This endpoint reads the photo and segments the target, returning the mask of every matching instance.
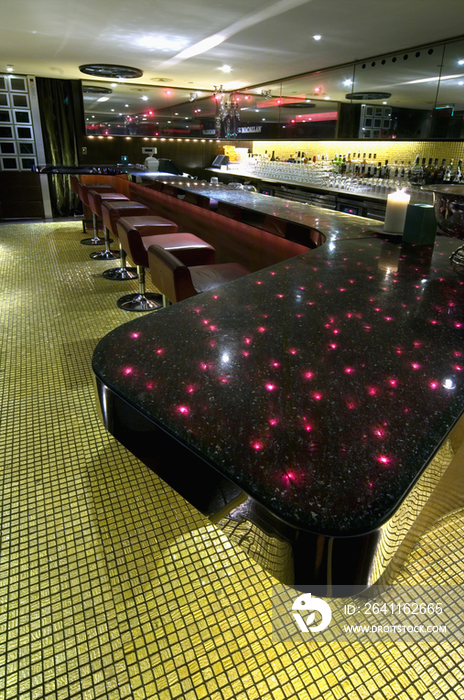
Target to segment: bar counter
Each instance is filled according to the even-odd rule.
[[[330,594],[332,585],[367,587],[381,577],[447,467],[447,437],[464,412],[464,284],[448,265],[457,241],[438,236],[434,247],[417,248],[371,238],[338,241],[252,274],[226,286],[124,324],[101,340],[92,359],[105,426],[115,437],[189,501],[227,531],[227,523],[249,523],[248,537],[265,538],[274,553],[260,562],[283,582],[293,585],[322,584]]]
[[[202,181],[178,177],[174,178],[162,176],[156,173],[154,177],[142,177],[143,181],[149,182],[150,178],[172,186],[183,192],[192,192],[238,207],[249,212],[262,214],[305,227],[317,229],[325,238],[327,242],[344,239],[359,238],[371,236],[373,227],[378,227],[380,223],[369,218],[350,215],[332,211],[324,208],[267,195],[245,189],[236,188],[220,184],[212,184]]]

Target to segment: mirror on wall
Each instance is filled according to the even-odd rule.
[[[359,123],[357,137],[361,139],[431,139],[431,120],[437,97],[437,91],[444,46],[440,45],[421,49],[403,52],[370,61],[355,64],[353,90],[351,94],[353,103],[359,104]]]
[[[353,66],[345,66],[340,68],[315,73],[287,80],[282,82],[280,133],[280,138],[311,139],[331,139],[343,136],[348,127],[345,120],[350,119],[349,107],[351,100],[344,95],[350,91],[353,79]]]
[[[464,138],[464,40],[445,45],[443,61],[432,124],[432,135],[435,139],[440,137],[455,140]]]
[[[86,132],[89,135],[154,136],[201,136],[206,121],[214,126],[215,100],[211,92],[173,88],[98,81],[83,81],[82,88],[83,92]]]
[[[155,137],[192,137],[230,139],[354,139],[455,140],[464,136],[464,40],[452,42],[410,50],[331,69],[324,70],[229,93],[223,92],[220,86],[211,91],[182,89],[165,85],[154,86],[94,80],[83,81],[86,134]]]

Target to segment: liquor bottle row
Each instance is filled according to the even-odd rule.
[[[359,153],[357,159],[351,159],[351,153],[346,156],[338,156],[332,161],[334,174],[346,174],[360,177],[377,178],[388,180],[403,180],[411,186],[446,184],[456,184],[463,181],[462,159],[455,165],[453,158],[448,165],[446,159],[442,159],[440,166],[438,158],[428,160],[417,155],[414,164],[395,161],[393,165],[387,160],[383,163],[376,160],[376,153],[373,160],[365,158],[365,153],[361,161]]]
[[[274,155],[270,156],[266,153],[258,155],[250,154],[246,165],[248,170],[253,170],[255,175],[270,176],[276,179],[290,179],[309,183],[335,177],[352,180],[381,181],[392,183],[392,187],[420,187],[424,185],[457,184],[464,182],[463,161],[459,160],[456,165],[453,159],[448,163],[446,159],[442,159],[440,166],[438,158],[421,158],[417,154],[414,163],[401,161],[390,164],[388,160],[378,162],[376,154],[357,153],[335,156],[331,161],[326,154],[309,157],[302,151],[281,160]]]

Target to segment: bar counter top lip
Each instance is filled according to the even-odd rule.
[[[202,302],[199,297],[185,301],[161,311],[147,316],[143,319],[136,319],[115,329],[102,339],[95,350],[93,361],[93,368],[96,375],[102,383],[154,423],[199,457],[207,464],[237,485],[246,493],[263,504],[255,490],[248,485],[240,478],[231,478],[231,473],[226,471],[212,458],[211,454],[207,454],[193,442],[186,439],[186,433],[174,429],[175,422],[165,422],[158,416],[150,412],[142,402],[136,402],[120,383],[103,371],[105,347],[111,338],[114,352],[115,341],[128,333],[142,333],[152,325],[155,327],[159,324],[166,326],[166,316],[182,314],[184,322],[197,305],[207,305],[208,315],[210,315],[211,301],[206,299]],[[427,435],[418,439],[413,451],[417,453],[416,457],[420,461],[420,465],[414,469],[414,473],[409,479],[407,488],[402,490],[400,498],[389,504],[380,517],[358,527],[351,526],[346,529],[323,525],[318,525],[316,520],[304,523],[301,518],[292,518],[288,516],[288,512],[279,511],[273,503],[267,501],[264,506],[275,514],[277,518],[288,524],[301,530],[340,537],[350,537],[371,532],[389,519],[399,503],[403,501],[423,472],[463,412],[463,402],[457,399],[436,409],[443,424],[437,428],[436,424],[431,424],[430,431],[440,432],[438,440]],[[321,257],[329,252],[321,250],[327,246],[317,249],[252,274],[227,286],[227,295],[231,294],[233,290],[242,289],[258,282],[260,277],[275,273],[287,267],[293,268],[309,257],[311,263],[315,263],[315,252]],[[364,249],[374,246],[377,253],[382,249],[387,250],[394,250],[397,246],[374,239],[344,241],[338,248],[338,255],[344,255],[357,246]],[[454,272],[442,269],[447,262],[441,266],[439,273],[444,279],[445,283],[440,282],[437,276],[432,271],[430,279],[439,288],[445,284],[447,294],[453,286],[459,285]],[[438,256],[445,256],[448,248],[454,243],[446,239],[440,239],[439,247],[443,248],[445,252],[435,250]],[[417,400],[422,402],[428,394],[421,385]],[[423,333],[436,332],[435,328],[427,328]],[[423,364],[429,362],[425,354],[422,359]],[[411,321],[406,319],[403,326],[411,325]],[[449,333],[456,335],[458,331],[451,329]],[[437,261],[436,266],[440,266],[440,258],[436,257]],[[422,459],[420,454],[426,454],[426,458]],[[232,330],[228,326],[227,333]],[[441,361],[438,356],[434,360]],[[382,270],[379,275],[385,275]],[[435,355],[439,355],[438,348]],[[178,349],[177,352],[185,352]],[[424,442],[429,444],[424,446]],[[418,327],[422,326],[421,322]]]

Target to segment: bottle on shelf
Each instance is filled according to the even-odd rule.
[[[275,151],[272,151],[272,154],[270,159],[273,163],[276,160],[275,155]]]
[[[454,161],[452,158],[450,163],[446,168],[443,177],[443,183],[446,184],[450,184],[453,170],[454,170]]]
[[[444,177],[446,169],[446,159],[443,159],[441,165],[438,169],[436,175],[435,184],[442,184],[443,182]],[[438,163],[438,159],[436,159],[437,161]]]
[[[462,167],[463,161],[459,160],[458,164],[455,169],[452,173],[451,179],[451,183],[456,184],[462,182],[463,176],[462,171]]]

